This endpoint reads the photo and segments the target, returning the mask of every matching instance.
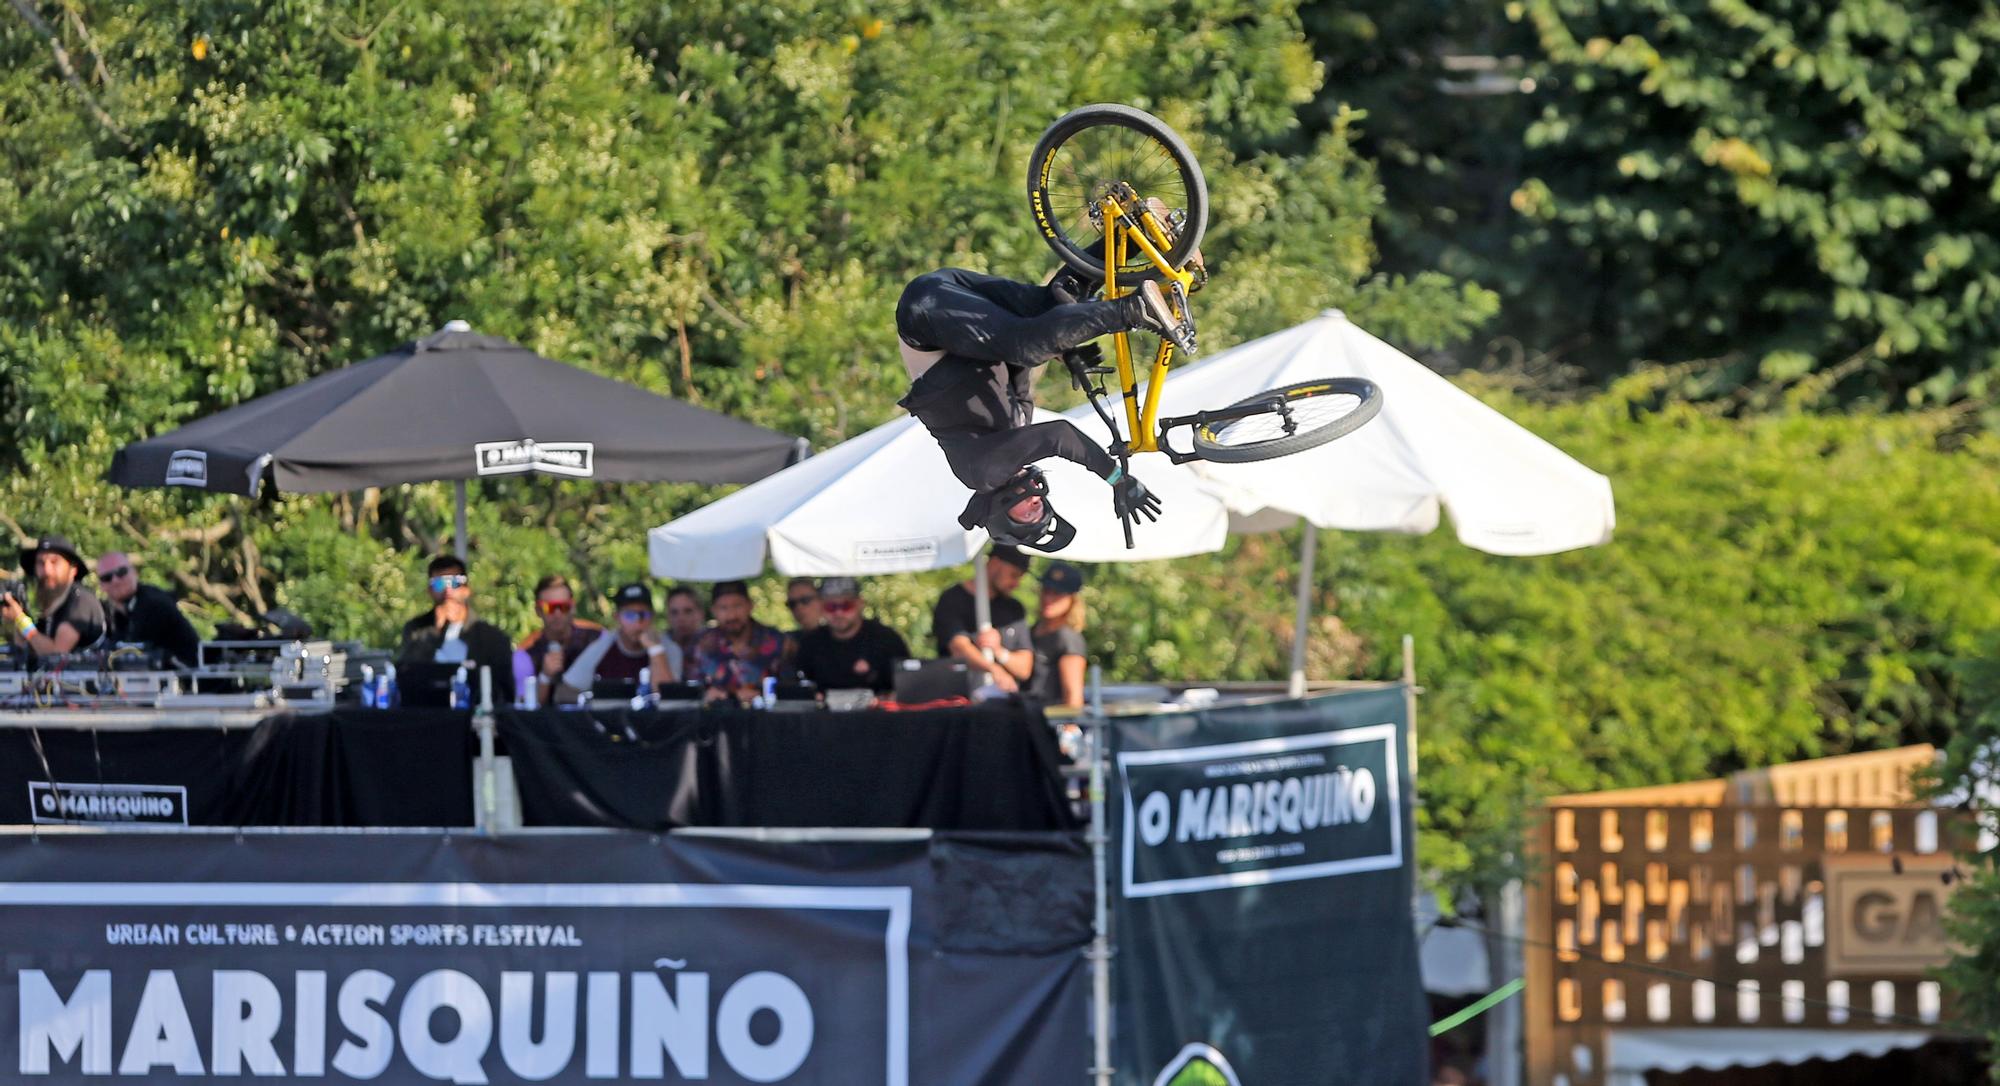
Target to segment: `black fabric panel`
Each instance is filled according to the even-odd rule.
[[[476,750],[466,711],[408,709],[387,711],[348,710],[315,715],[277,714],[258,724],[230,780],[222,824],[286,826],[468,826],[473,824],[472,757]]]
[[[249,733],[216,728],[143,731],[80,731],[67,728],[0,728],[0,824],[29,824],[30,783],[56,782],[87,785],[130,784],[186,787],[188,822],[196,826],[222,823],[226,797],[225,782],[249,743]]]
[[[520,788],[524,822],[538,826],[596,826],[658,830],[686,826],[843,827],[913,827],[943,830],[1034,831],[1075,828],[1057,770],[1060,756],[1039,711],[1011,705],[918,712],[773,712],[719,708],[642,713],[621,710],[498,713],[499,727]]]
[[[723,783],[707,813],[713,826],[897,826],[952,830],[1049,830],[1074,828],[1057,771],[1059,752],[1040,712],[1017,704],[911,713],[737,713],[717,722],[714,757]]]
[[[499,712],[497,722],[500,738],[510,758],[519,790],[523,823],[530,826],[587,826],[661,830],[704,824],[704,776],[713,782],[712,726],[725,711],[635,714],[628,711]]]

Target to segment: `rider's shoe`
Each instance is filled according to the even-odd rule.
[[[1185,356],[1192,357],[1197,351],[1190,329],[1175,316],[1157,282],[1146,280],[1141,282],[1132,296],[1138,300],[1136,307],[1140,327],[1174,344]]]

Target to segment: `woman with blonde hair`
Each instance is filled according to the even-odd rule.
[[[1085,605],[1080,595],[1085,578],[1078,566],[1054,561],[1040,575],[1039,617],[1031,632],[1035,659],[1028,692],[1040,698],[1044,705],[1083,708],[1087,648],[1082,634],[1085,624]]]

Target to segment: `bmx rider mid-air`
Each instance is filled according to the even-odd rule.
[[[1186,354],[1191,347],[1156,283],[1145,281],[1131,294],[1108,300],[1076,300],[1089,289],[1080,277],[1059,272],[1046,287],[949,267],[920,276],[905,287],[895,312],[902,356],[914,384],[899,403],[922,422],[938,442],[957,478],[975,492],[958,519],[964,528],[984,527],[995,542],[1055,552],[1069,543],[1076,530],[1049,505],[1047,481],[1034,462],[1057,456],[1082,464],[1112,485],[1118,516],[1158,519],[1160,500],[1074,425],[1066,420],[1033,423],[1033,381],[1039,367],[1060,355],[1076,369],[1095,360],[1096,353],[1078,348],[1103,335],[1119,331],[1145,330],[1174,342]]]

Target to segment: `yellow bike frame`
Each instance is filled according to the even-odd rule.
[[[1182,298],[1192,289],[1196,278],[1190,271],[1171,267],[1163,254],[1172,244],[1163,225],[1141,199],[1124,204],[1114,192],[1103,197],[1100,206],[1104,222],[1110,227],[1106,234],[1105,298],[1116,298],[1132,292],[1137,287],[1120,287],[1117,272],[1134,248],[1144,255],[1167,281],[1179,285]],[[1175,350],[1171,342],[1162,340],[1148,375],[1143,406],[1140,402],[1129,334],[1123,331],[1112,334],[1116,370],[1122,390],[1129,438],[1126,446],[1129,453],[1159,451],[1157,424],[1159,396]]]

